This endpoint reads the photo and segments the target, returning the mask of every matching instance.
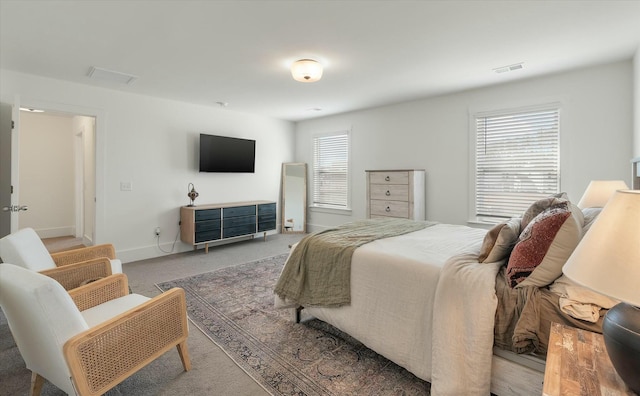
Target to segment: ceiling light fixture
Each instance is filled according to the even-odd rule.
[[[315,82],[321,79],[322,75],[323,69],[322,65],[316,61],[311,59],[303,59],[296,61],[292,64],[291,69],[292,76],[294,80],[302,82]]]
[[[45,111],[43,110],[31,108],[25,108],[21,107],[20,110],[22,111],[36,113],[41,113]]]

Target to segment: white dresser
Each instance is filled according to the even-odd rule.
[[[367,218],[391,217],[398,218],[405,218],[415,220],[426,220],[425,189],[425,170],[411,170],[367,170]]]

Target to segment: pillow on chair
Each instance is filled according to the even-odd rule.
[[[74,250],[56,253],[52,256],[48,251],[40,238],[32,228],[25,228],[17,231],[0,239],[0,256],[4,262],[10,263],[38,272],[54,268],[61,264],[56,264],[56,260],[59,260],[61,256],[68,256],[73,255],[73,261],[66,260],[62,263],[68,264],[72,262],[85,261],[94,258],[107,256],[103,254],[86,254],[90,251],[95,252],[101,248],[99,247],[110,246],[113,253],[112,245],[105,245],[93,246]],[[110,257],[111,273],[122,273],[122,265],[121,260]]]
[[[14,264],[37,272],[48,269],[55,268],[56,265],[50,254],[35,231],[31,228],[25,228],[6,236],[0,239],[0,256],[4,262]]]

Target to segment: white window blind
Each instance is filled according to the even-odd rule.
[[[559,188],[559,107],[519,112],[476,116],[476,158],[475,209],[477,218],[507,218],[519,216],[535,201],[558,192]]]
[[[313,140],[313,205],[319,207],[346,209],[349,207],[348,196],[349,139],[348,132],[341,132],[335,134],[316,136]]]

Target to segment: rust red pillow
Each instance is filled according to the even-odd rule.
[[[540,287],[546,286],[562,275],[562,267],[581,239],[582,221],[582,213],[568,201],[544,210],[533,219],[522,232],[510,256],[506,273],[508,282],[511,287],[535,286]]]

